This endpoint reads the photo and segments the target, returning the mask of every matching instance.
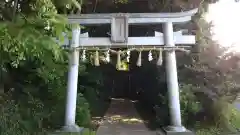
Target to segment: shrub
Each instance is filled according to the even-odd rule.
[[[81,93],[80,94],[79,92],[77,101],[76,116],[76,120],[78,125],[85,127],[89,127],[91,122],[89,121],[91,121],[90,110],[89,105],[86,99],[85,99]]]
[[[227,132],[235,132],[239,131],[240,127],[240,113],[236,108],[235,106],[227,102],[222,99],[218,99],[220,100],[214,102],[212,109],[212,113],[216,114],[215,115],[214,119],[216,124],[216,127],[220,128]]]
[[[197,120],[196,117],[198,113],[202,110],[202,106],[200,102],[197,99],[197,98],[194,93],[194,87],[192,85],[188,84],[182,84],[180,88],[180,100],[181,108],[182,120],[184,124],[188,126],[188,125],[192,125],[196,124]]]
[[[43,126],[43,119],[47,117],[46,113],[43,108],[44,107],[42,103],[35,99],[36,100],[29,100],[29,103],[25,104],[21,103],[17,103],[13,100],[9,99],[8,100],[6,95],[4,95],[4,101],[1,102],[2,105],[0,109],[0,114],[1,112],[0,119],[1,119],[0,124],[0,134],[3,135],[14,135],[12,134],[21,135],[30,135],[42,132],[45,132],[46,130]]]
[[[63,124],[65,107],[65,101],[59,104],[54,107],[49,108],[49,104],[45,105],[42,101],[37,99],[37,97],[32,97],[30,94],[26,96],[26,99],[22,99],[18,101],[14,100],[10,94],[1,95],[0,120],[1,118],[0,125],[0,135],[26,135],[43,134],[50,130],[54,130],[59,127],[60,129]],[[89,126],[90,122],[90,117],[89,106],[84,97],[79,93],[77,104],[77,114],[76,118],[79,125],[84,127]]]
[[[195,88],[191,85],[182,85],[181,88],[181,110],[182,114],[183,122],[186,126],[192,125],[191,128],[195,128],[197,132],[196,131],[197,135],[216,135],[222,133],[235,133],[240,131],[240,113],[234,105],[226,100],[222,99],[224,98],[219,98],[215,100],[201,100],[199,99],[203,97],[201,96],[197,96],[193,93]],[[206,97],[203,98],[206,99]],[[208,102],[211,101],[213,102]]]

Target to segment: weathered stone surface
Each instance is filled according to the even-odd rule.
[[[191,131],[187,130],[183,132],[173,131],[165,129],[163,129],[163,131],[165,134],[166,135],[196,135]],[[160,133],[159,135],[161,135]]]

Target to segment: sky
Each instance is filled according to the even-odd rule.
[[[209,5],[209,10],[206,15],[205,18],[207,22],[211,22],[213,26],[211,27],[212,39],[218,43],[221,47],[225,47],[229,48],[227,52],[225,53],[229,52],[240,53],[240,1],[234,0],[219,0],[217,3]]]

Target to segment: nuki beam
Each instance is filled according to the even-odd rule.
[[[125,43],[116,43],[112,42],[109,38],[102,38],[80,37],[80,41],[79,46],[82,47],[94,47],[92,46],[99,47],[108,47],[115,48],[124,47],[128,47],[135,46],[133,47],[154,46],[161,46],[165,45],[164,41],[164,37],[162,33],[155,32],[155,37],[128,37],[128,41]],[[189,44],[187,45],[195,44],[195,36],[189,35],[182,35],[178,32],[175,32],[173,38],[175,44],[185,44],[183,45]]]
[[[140,48],[144,46],[145,47],[163,46],[165,45],[164,40],[164,34],[160,32],[156,32],[155,30],[155,36],[153,37],[128,37],[128,42],[126,43],[116,43],[112,42],[110,38],[104,37],[89,37],[89,35],[88,33],[84,33],[80,35],[79,39],[79,46],[77,47],[83,47],[85,48],[90,47],[88,48],[97,47],[101,48],[108,47],[114,48],[125,47],[129,47]],[[190,45],[195,44],[195,36],[191,35],[183,35],[181,30],[176,32],[174,32],[173,40],[176,45],[180,44],[181,45]],[[69,40],[66,37],[65,40],[63,44],[61,44],[65,46],[70,44]]]

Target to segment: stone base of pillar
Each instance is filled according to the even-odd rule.
[[[63,128],[57,131],[53,134],[50,135],[52,135],[64,133],[66,134],[67,133],[79,133],[79,135],[83,132],[84,128],[82,127],[77,126],[79,125],[71,125],[67,126],[61,127]]]
[[[82,132],[84,128],[82,127],[77,126],[79,125],[71,125],[69,126],[64,126],[62,129],[63,132]]]
[[[162,128],[162,131],[158,131],[157,134],[158,135],[195,135],[192,131],[188,130],[184,127],[182,126],[183,127],[179,127],[167,126],[169,127]]]

